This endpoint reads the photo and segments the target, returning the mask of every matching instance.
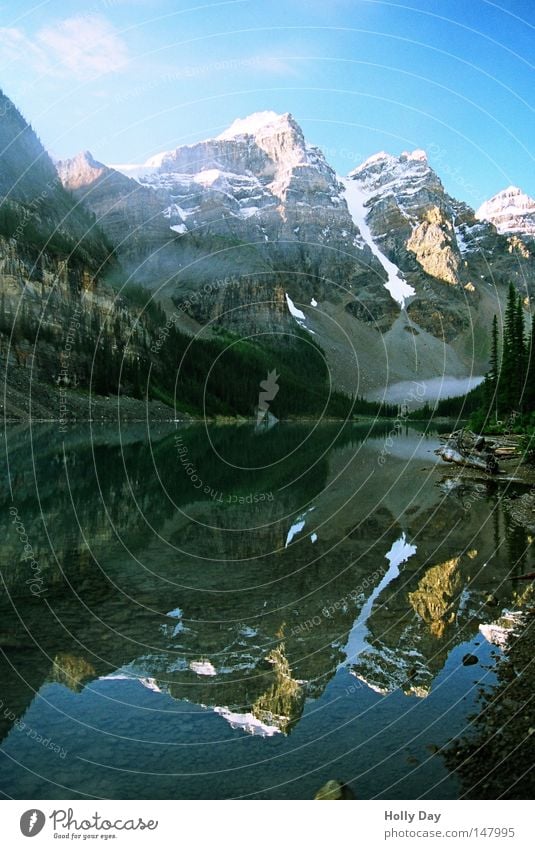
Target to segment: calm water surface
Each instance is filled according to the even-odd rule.
[[[498,648],[488,627],[518,602],[512,573],[534,569],[530,553],[518,560],[527,543],[522,529],[507,526],[496,485],[445,483],[434,453],[438,437],[409,430],[392,434],[387,427],[287,424],[260,431],[248,426],[167,425],[74,426],[62,435],[54,424],[6,429],[0,522],[3,544],[0,637],[0,692],[1,794],[16,798],[309,798],[330,777],[348,781],[358,798],[452,798],[460,794],[457,778],[447,771],[440,749],[465,727],[481,686],[492,685]],[[468,652],[478,658],[474,666],[461,663]],[[485,603],[489,592],[497,598],[493,607]]]

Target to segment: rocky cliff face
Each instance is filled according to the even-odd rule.
[[[0,235],[12,237],[27,250],[37,254],[43,249],[49,254],[68,256],[72,265],[84,266],[93,271],[101,270],[112,261],[110,254],[111,247],[104,235],[96,225],[94,217],[87,208],[77,205],[71,195],[63,186],[53,163],[32,129],[9,99],[0,90],[0,154],[1,158],[0,179]]]
[[[533,258],[529,249],[517,239],[500,235],[492,222],[480,220],[469,206],[447,194],[438,176],[429,165],[425,152],[418,150],[397,156],[381,153],[370,158],[351,173],[348,182],[361,197],[361,216],[368,228],[370,238],[381,253],[385,267],[390,263],[390,277],[402,280],[413,292],[407,303],[407,313],[419,327],[450,342],[463,336],[491,291],[499,299],[509,280],[513,279],[528,293],[534,291],[535,281]]]
[[[85,207],[80,207],[62,185],[54,165],[33,131],[11,101],[0,91],[0,146],[1,156],[0,181],[0,276],[3,314],[2,321],[6,324],[6,316],[24,312],[38,316],[41,323],[48,321],[57,324],[61,321],[58,311],[58,304],[72,305],[83,297],[98,301],[98,280],[105,269],[113,266],[114,260],[110,253],[111,247],[105,236],[96,226],[94,217]]]
[[[461,262],[461,258],[455,235],[453,224],[438,206],[431,206],[424,214],[421,222],[415,226],[407,243],[408,250],[412,251],[425,273],[436,278],[455,285],[459,282],[459,269]]]
[[[39,391],[47,386],[45,412],[57,418],[60,413],[60,398],[48,389],[75,388],[90,381],[91,363],[98,354],[98,347],[111,348],[132,339],[134,352],[143,334],[136,321],[137,316],[103,279],[108,274],[118,272],[118,266],[109,241],[98,227],[93,213],[75,200],[62,184],[54,165],[31,128],[9,100],[0,93],[0,272],[0,366],[7,391],[0,413],[9,417],[25,418],[39,410]],[[102,178],[104,170],[86,156],[72,165],[70,177],[74,182]]]
[[[85,200],[84,207],[91,210],[122,258],[127,258],[136,268],[136,262],[142,261],[146,254],[155,251],[172,238],[169,228],[162,218],[162,205],[166,201],[157,192],[142,186],[138,182],[95,160],[87,150],[72,159],[57,162],[56,167],[62,185],[69,190],[77,201]]]
[[[382,152],[370,158],[349,175],[362,192],[366,218],[373,239],[385,254],[395,263],[410,282],[414,282],[416,292],[426,277],[454,285],[462,285],[465,281],[463,255],[477,252],[479,241],[493,229],[484,224],[477,224],[470,208],[454,200],[446,193],[440,179],[429,165],[424,151],[416,150],[411,153],[404,153],[397,157]]]
[[[458,262],[458,248],[452,239],[445,192],[439,178],[429,166],[425,152],[417,150],[397,157],[382,152],[370,158],[348,175],[361,189],[366,210],[366,220],[370,228],[372,236],[380,248],[399,266],[403,273],[410,274],[418,269],[413,257],[427,266],[432,276],[444,275],[452,283],[451,267]]]
[[[320,291],[355,288],[384,273],[363,240],[345,204],[341,183],[319,149],[307,144],[299,126],[290,114],[261,113],[236,122],[218,138],[178,148],[151,158],[140,171],[137,182],[97,163],[95,168],[88,153],[82,156],[86,161],[80,168],[80,157],[58,166],[63,184],[88,203],[116,244],[119,254],[135,278],[152,287],[163,286],[173,292],[227,276],[255,273],[292,275],[296,293],[301,283],[313,280]],[[150,220],[151,230],[147,235],[146,226]]]

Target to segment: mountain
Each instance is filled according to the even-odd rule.
[[[227,281],[225,298],[242,317],[241,323],[266,335],[266,327],[285,342],[274,350],[272,338],[241,340],[229,333],[229,323],[200,338],[203,328],[182,314],[189,335],[185,335],[148,290],[132,284],[127,271],[117,260],[122,243],[128,244],[128,256],[140,266],[145,258],[158,257],[160,234],[175,236],[161,210],[170,198],[96,162],[88,152],[56,168],[26,121],[6,97],[0,105],[1,174],[0,219],[0,364],[6,389],[1,409],[4,419],[40,418],[61,420],[63,428],[72,419],[109,418],[155,417],[169,419],[192,414],[252,416],[258,403],[259,389],[267,374],[275,373],[282,378],[277,390],[278,415],[317,415],[323,410],[342,417],[349,412],[349,400],[330,388],[323,354],[317,342],[308,338],[298,311],[280,286],[267,288],[261,280],[247,301],[247,292]],[[77,187],[89,185],[86,203],[76,196]],[[105,207],[106,236],[101,228],[96,213]],[[121,404],[105,404],[111,394],[121,397]],[[264,304],[258,304],[258,294],[265,290]],[[61,184],[59,172],[68,186]]]
[[[183,294],[213,279],[270,276],[275,280],[298,276],[310,299],[322,295],[327,285],[347,289],[362,286],[365,280],[384,273],[361,237],[343,200],[341,183],[319,149],[306,143],[302,131],[291,115],[263,112],[238,121],[218,137],[156,155],[143,166],[126,167],[123,174],[94,162],[88,153],[82,155],[87,165],[80,167],[80,157],[57,166],[63,184],[92,209],[114,241],[124,267],[139,283],[174,294]]]
[[[118,265],[111,245],[89,208],[80,204],[62,184],[52,161],[30,126],[8,98],[0,92],[0,364],[5,390],[1,411],[3,416],[15,419],[73,417],[91,418],[93,411],[88,400],[77,393],[78,388],[93,386],[93,390],[105,394],[112,361],[112,349],[119,342],[123,351],[130,345],[131,351],[123,364],[128,374],[144,337],[137,322],[139,309],[129,309],[124,298],[119,300],[104,278],[117,273]],[[68,393],[72,402],[67,410],[66,401]]]
[[[492,223],[479,220],[467,204],[448,195],[422,149],[395,156],[381,151],[343,177],[336,174],[319,148],[309,143],[292,115],[261,112],[236,121],[218,137],[157,154],[142,165],[106,167],[85,154],[57,166],[64,186],[92,210],[114,244],[125,271],[136,281],[176,302],[180,327],[185,314],[201,326],[230,328],[237,333],[281,330],[286,337],[296,322],[323,346],[335,385],[347,392],[370,391],[389,382],[446,373],[456,377],[486,368],[488,327],[511,278],[528,291],[535,286],[533,257],[524,243],[499,233]],[[281,308],[281,293],[287,296],[288,310]]]
[[[110,256],[111,247],[103,233],[95,225],[94,215],[87,209],[76,203],[71,195],[63,186],[52,161],[32,129],[6,95],[0,91],[0,153],[1,160],[0,177],[0,235],[9,238],[13,237],[33,250],[44,250],[50,255],[68,254],[71,265],[93,270],[102,269],[113,260]]]
[[[500,233],[507,234],[514,234],[518,236],[535,238],[535,200],[523,192],[519,187],[510,186],[499,192],[481,205],[476,214],[478,219],[492,222]]]
[[[446,375],[459,378],[486,370],[491,316],[501,310],[511,278],[528,299],[535,290],[533,249],[513,233],[499,233],[494,223],[480,220],[467,204],[449,195],[421,149],[396,156],[378,152],[344,177],[338,175],[317,146],[309,143],[292,115],[264,111],[236,121],[217,137],[157,154],[142,165],[106,166],[87,151],[56,164],[59,180],[53,177],[46,152],[14,108],[2,122],[6,151],[6,203],[22,207],[41,195],[52,209],[38,221],[67,242],[56,247],[59,256],[88,256],[86,267],[101,292],[109,292],[108,326],[122,309],[128,326],[136,326],[134,347],[146,368],[148,356],[167,386],[174,355],[185,348],[181,333],[212,343],[230,333],[269,348],[268,359],[284,348],[284,369],[291,351],[320,350],[333,386],[351,396],[381,392],[387,383]],[[110,340],[110,351],[122,352],[125,343],[118,328]],[[324,381],[324,365],[315,372],[313,394]],[[235,394],[224,402],[240,410],[246,401]],[[47,233],[38,231],[37,243],[51,245]],[[174,327],[173,355],[170,351],[168,325]],[[198,373],[189,385],[192,399],[199,379]],[[11,234],[19,244],[22,232],[11,226]],[[266,356],[265,350],[256,357],[259,370]],[[199,363],[208,355],[208,348],[198,351]],[[239,357],[251,357],[250,349],[239,349]],[[134,373],[129,386],[141,386]],[[55,186],[49,197],[43,183]],[[113,291],[122,293],[113,307]],[[241,371],[237,359],[229,368]],[[161,398],[173,402],[166,389]],[[152,340],[156,351],[147,355]]]
[[[169,229],[161,214],[163,199],[151,189],[141,186],[138,182],[95,160],[89,151],[84,151],[72,159],[56,162],[57,173],[62,184],[78,202],[85,201],[82,206],[91,210],[114,245],[122,259],[132,257],[134,270],[145,252],[155,252],[169,236]]]
[[[349,174],[346,184],[354,199],[356,218],[367,225],[369,239],[373,240],[391,277],[391,286],[413,294],[407,305],[407,315],[416,325],[449,342],[459,340],[482,314],[487,318],[489,310],[496,310],[496,296],[500,297],[511,278],[533,290],[535,283],[533,256],[513,239],[500,235],[492,223],[481,221],[467,204],[450,196],[429,164],[424,150],[416,150],[395,156],[382,152],[371,157]]]

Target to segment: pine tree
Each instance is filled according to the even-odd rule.
[[[531,411],[535,410],[535,320],[532,316],[531,327],[526,346],[526,377],[524,397],[524,407],[527,411]]]
[[[6,333],[8,330],[8,328],[6,319],[5,294],[3,290],[0,297],[0,332]]]
[[[485,389],[485,398],[487,414],[490,418],[493,412],[497,421],[498,417],[498,396],[500,377],[499,342],[498,320],[495,314],[492,321],[491,338],[491,345],[489,366],[489,370],[486,376]]]
[[[518,321],[517,298],[516,289],[511,282],[509,289],[505,314],[503,334],[503,344],[502,365],[499,384],[498,401],[500,410],[509,412],[517,408],[519,398],[518,361],[518,342],[517,337]]]
[[[524,322],[522,298],[518,295],[516,304],[514,330],[514,347],[516,364],[515,375],[515,391],[517,398],[516,409],[522,410],[524,403],[524,387],[526,375],[526,348],[524,334]]]

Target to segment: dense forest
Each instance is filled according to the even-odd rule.
[[[522,433],[535,431],[535,321],[526,321],[521,297],[511,282],[509,289],[503,323],[501,326],[495,314],[490,330],[490,356],[489,369],[482,383],[464,396],[443,399],[432,406],[426,403],[424,407],[409,414],[412,419],[430,419],[436,417],[468,419],[471,428],[476,431],[500,432],[505,430]]]
[[[535,322],[525,322],[522,299],[511,282],[509,289],[503,324],[500,328],[497,316],[494,316],[491,329],[491,349],[489,369],[484,382],[482,402],[471,418],[471,424],[476,430],[493,429],[499,430],[506,429],[521,432],[532,431],[535,425]]]
[[[480,384],[465,395],[461,396],[448,397],[437,401],[432,407],[427,401],[424,406],[409,413],[408,418],[414,420],[429,420],[433,418],[466,419],[475,413],[479,411],[483,404],[485,395],[484,388],[484,384]]]
[[[357,415],[395,417],[398,411],[397,406],[368,401],[361,397],[351,397],[331,388],[325,356],[320,346],[298,327],[292,344],[280,346],[244,340],[222,328],[210,338],[193,338],[169,323],[164,308],[141,286],[128,286],[118,295],[116,314],[102,324],[102,316],[94,310],[86,310],[79,316],[73,329],[75,340],[69,366],[75,376],[74,389],[106,396],[122,394],[140,399],[159,400],[180,412],[194,414],[254,417],[259,399],[260,385],[273,370],[277,376],[277,394],[270,404],[270,413],[279,418],[304,416],[345,418]],[[0,299],[0,331],[15,346],[23,341],[39,351],[35,375],[49,383],[62,384],[60,355],[71,316],[66,313],[53,323],[23,307],[15,322],[6,309],[3,295]],[[155,345],[164,327],[166,331],[163,343]]]

